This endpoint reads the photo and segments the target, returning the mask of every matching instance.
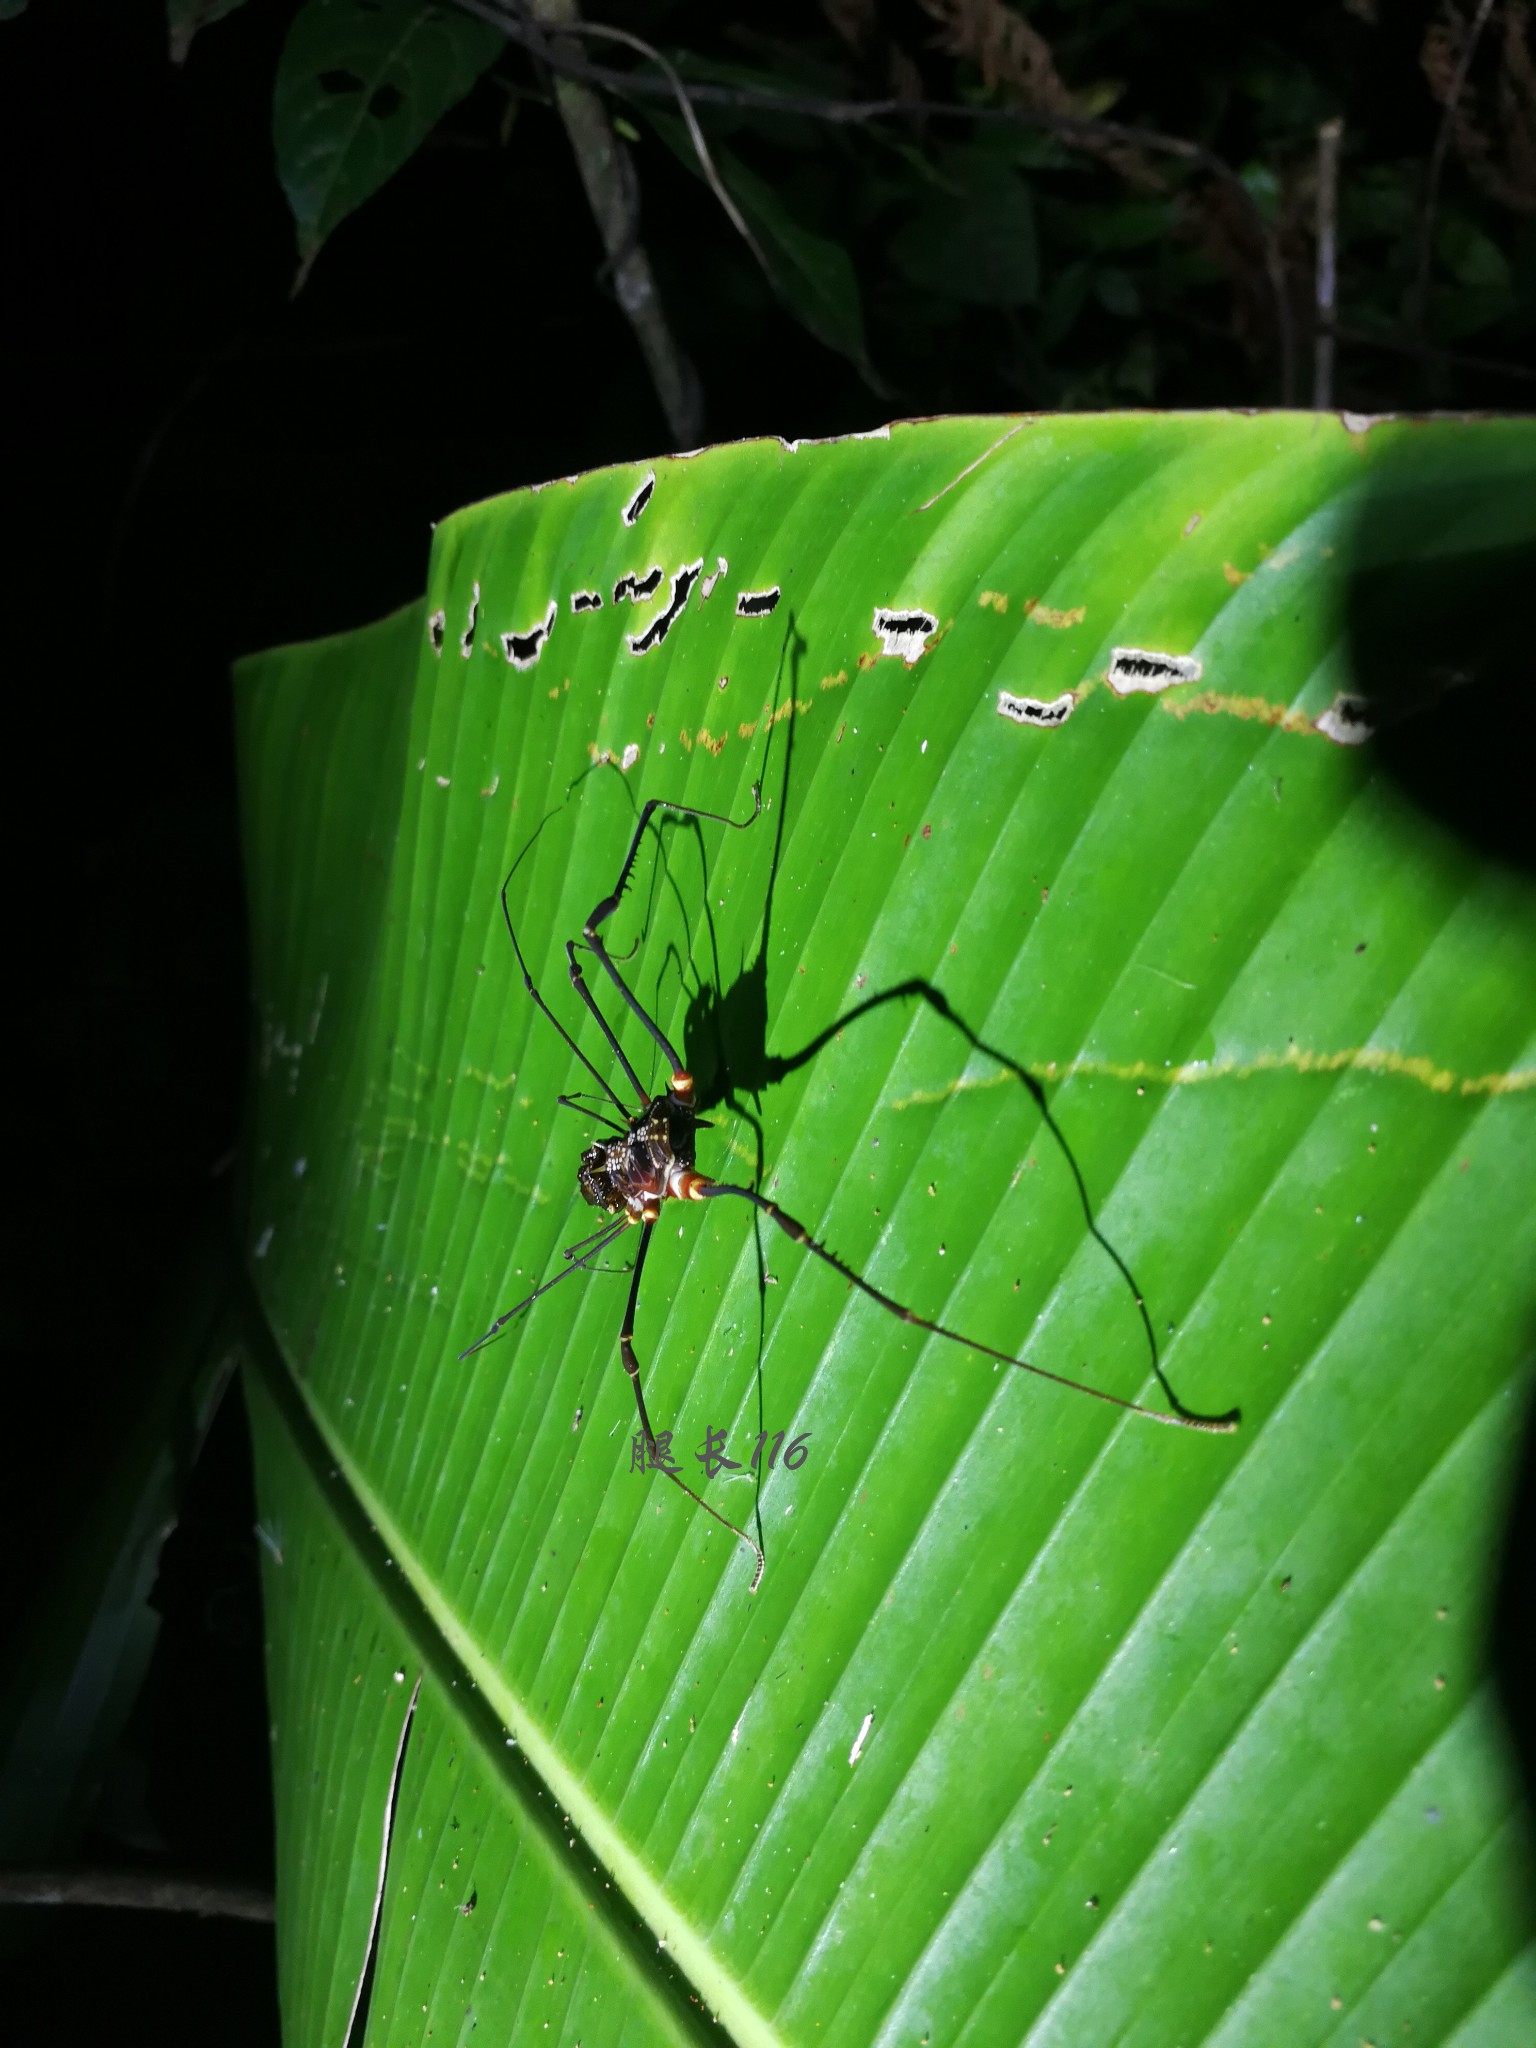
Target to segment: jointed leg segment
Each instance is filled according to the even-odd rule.
[[[622,1364],[634,1391],[642,1432],[648,1452],[654,1451],[655,1439],[644,1402],[639,1369],[632,1342],[641,1275],[649,1248],[654,1226],[649,1222],[642,1224],[639,1246],[636,1254],[625,1313],[618,1340]]]
[[[616,1240],[628,1226],[627,1218],[601,1228],[590,1237],[566,1249],[563,1256],[567,1262],[558,1273],[543,1283],[497,1319],[482,1335],[457,1356],[461,1361],[478,1351],[500,1334],[504,1327],[546,1293],[576,1272],[590,1270],[590,1260]]]
[[[636,1256],[625,1314],[619,1338],[621,1360],[634,1392],[648,1460],[654,1457],[656,1442],[644,1401],[639,1366],[633,1347],[633,1333],[641,1275],[654,1226],[645,1222]],[[749,1536],[692,1489],[668,1466],[654,1463],[652,1469],[663,1474],[698,1506],[750,1548],[756,1556],[757,1565],[749,1592],[755,1592],[765,1569],[764,1553]]]
[[[682,1071],[682,1063],[675,1048],[626,983],[597,931],[617,909],[624,893],[647,827],[656,810],[663,809],[677,815],[722,824],[741,831],[753,824],[761,809],[760,785],[753,784],[753,816],[741,821],[668,799],[652,798],[642,806],[632,840],[613,891],[596,905],[584,925],[583,940],[609,976],[626,1004],[652,1037],[668,1061],[670,1073]],[[595,1004],[579,979],[572,947],[568,946],[573,982],[595,1014]],[[606,1023],[603,1027],[622,1064],[631,1072]]]
[[[515,859],[502,884],[500,895],[504,918],[526,992],[542,1015],[548,1020],[563,1041],[593,1076],[608,1099],[625,1115],[625,1106],[609,1081],[582,1050],[542,997],[531,976],[522,952],[510,911],[508,891],[516,872],[536,842],[544,827],[556,813],[552,811],[546,815]]]
[[[922,1316],[873,1285],[815,1239],[803,1224],[768,1198],[749,1188],[706,1180],[693,1191],[695,1200],[729,1195],[747,1201],[776,1224],[778,1228],[898,1319],[1013,1367],[1157,1423],[1209,1433],[1225,1434],[1236,1432],[1240,1421],[1235,1411],[1221,1417],[1207,1418],[1181,1411],[1169,1412],[1153,1409],[1027,1362]]]
[[[584,978],[575,954],[575,942],[567,941],[565,947],[571,984],[580,999],[596,1021],[613,1054],[636,1093],[640,1106],[644,1109],[649,1099],[647,1092],[625,1054],[615,1033],[603,1015]],[[607,955],[599,955],[617,980],[617,972],[607,960]],[[674,1068],[678,1062],[669,1052]],[[663,1048],[669,1051],[663,1039]]]

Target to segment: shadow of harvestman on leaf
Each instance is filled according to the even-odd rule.
[[[941,990],[922,977],[911,977],[860,1000],[793,1053],[781,1054],[768,1050],[767,973],[775,887],[780,867],[795,736],[795,719],[785,719],[783,754],[779,770],[773,849],[759,948],[730,984],[724,984],[706,880],[702,898],[714,973],[689,996],[683,1038],[701,1115],[725,1105],[750,1124],[756,1137],[756,1185],[764,1171],[761,1094],[812,1061],[847,1029],[889,1003],[921,1002],[962,1036],[969,1047],[1012,1075],[1030,1100],[1071,1172],[1087,1231],[1113,1265],[1133,1303],[1146,1341],[1151,1369],[1175,1415],[1192,1422],[1233,1426],[1241,1419],[1236,1408],[1221,1417],[1201,1417],[1181,1404],[1164,1374],[1151,1315],[1129,1264],[1099,1226],[1077,1158],[1048,1102],[1045,1088],[1017,1059],[981,1038],[954,1009]],[[795,696],[805,646],[791,614],[784,644],[791,670],[790,695]],[[768,783],[770,762],[765,758],[764,785]]]
[[[1182,1408],[1162,1374],[1152,1327],[1129,1269],[1096,1226],[1081,1173],[1038,1084],[1020,1065],[979,1039],[933,986],[916,977],[866,999],[792,1056],[770,1054],[767,1048],[766,966],[793,751],[792,698],[780,707],[784,659],[790,659],[792,692],[805,646],[789,616],[772,705],[765,715],[765,780],[775,724],[787,722],[772,859],[757,959],[723,987],[701,825],[747,832],[762,813],[762,782],[753,784],[751,816],[739,818],[657,794],[640,805],[630,841],[610,891],[589,911],[579,936],[565,941],[567,979],[632,1094],[628,1100],[540,994],[518,940],[509,893],[519,869],[554,811],[529,836],[501,884],[503,916],[526,994],[600,1090],[561,1094],[556,1100],[605,1130],[582,1153],[577,1181],[582,1196],[605,1220],[562,1253],[563,1264],[499,1317],[458,1355],[464,1360],[491,1343],[544,1296],[583,1272],[631,1229],[639,1228],[617,1348],[635,1398],[646,1469],[660,1470],[690,1501],[752,1549],[758,1564],[749,1591],[756,1591],[766,1564],[759,1507],[757,1540],[688,1485],[674,1462],[661,1458],[643,1393],[635,1333],[645,1259],[665,1203],[723,1200],[748,1204],[753,1214],[759,1285],[759,1363],[761,1367],[766,1274],[759,1228],[764,1219],[900,1322],[1157,1425],[1228,1434],[1238,1426],[1237,1414],[1206,1418]],[[1089,1231],[1111,1258],[1135,1298],[1167,1408],[1160,1411],[1023,1358],[941,1323],[886,1292],[764,1191],[760,1090],[816,1056],[841,1030],[890,1000],[922,999],[1024,1086],[1072,1168]],[[715,972],[708,987],[701,980],[689,1005],[686,1054],[681,1052],[623,970],[630,956],[611,952],[605,928],[618,908],[658,813],[694,834],[703,885],[700,897]],[[700,1110],[730,1102],[757,1134],[755,1178],[746,1185],[713,1177],[695,1166],[695,1133],[710,1127]],[[588,980],[583,960],[594,962],[615,997],[650,1038],[652,1074],[659,1054],[666,1084],[645,1083]],[[658,829],[653,885],[671,889],[686,917],[687,906],[666,859],[666,841]],[[670,962],[687,981],[688,968],[671,947],[657,976],[658,991]],[[743,1093],[753,1094],[757,1113],[746,1110]],[[759,1498],[763,1475],[753,1454]]]

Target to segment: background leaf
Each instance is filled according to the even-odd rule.
[[[797,219],[771,184],[751,171],[735,152],[717,143],[710,150],[715,169],[751,229],[786,307],[818,339],[867,369],[862,305],[856,273],[845,247]],[[679,161],[703,183],[703,174],[692,139],[680,118],[654,108],[646,109],[650,125]],[[712,208],[718,204],[712,193],[706,203]]]
[[[448,110],[462,99],[503,48],[503,37],[491,26],[454,8],[419,0],[305,0],[285,41],[274,92],[273,133],[279,176],[297,225],[301,284],[320,247],[335,227],[400,168]]]
[[[560,1812],[733,2039],[1137,2041],[1522,2038],[1536,2002],[1510,1785],[1483,1672],[1489,1586],[1526,1389],[1535,967],[1528,882],[1463,850],[1395,794],[1349,705],[1348,579],[1356,562],[1453,588],[1490,547],[1531,548],[1536,433],[1524,422],[1346,425],[1317,416],[941,421],[823,445],[746,444],[496,499],[438,527],[427,599],[364,633],[254,661],[240,677],[259,1046],[249,1244],[271,1329],[330,1455],[443,1640]],[[567,995],[564,944],[614,881],[640,796],[664,793],[741,820],[758,780],[765,812],[748,831],[663,823],[613,926],[626,971],[707,1084],[703,1164],[762,1184],[872,1279],[919,1309],[1053,1369],[1161,1407],[1152,1356],[1190,1409],[1244,1413],[1233,1439],[1162,1431],[909,1331],[724,1201],[659,1228],[637,1324],[650,1409],[685,1461],[713,1427],[745,1464],[758,1431],[810,1432],[806,1465],[709,1485],[737,1521],[760,1512],[769,1570],[755,1597],[745,1550],[661,1482],[629,1471],[634,1409],[614,1356],[623,1279],[577,1279],[469,1360],[455,1355],[591,1226],[573,1191],[583,1123],[553,1103],[583,1075],[524,998],[499,919],[501,876],[543,820],[513,895],[529,968],[596,1060],[604,1045]],[[415,1797],[417,1890],[452,1897],[449,1781],[434,1769]],[[463,2025],[463,1972],[417,1920],[426,2025]],[[1117,647],[1198,660],[1201,673],[1159,693],[1107,687]],[[316,1963],[288,1880],[279,1880],[285,2002]],[[282,1870],[316,1810],[279,1751]],[[882,654],[882,608],[931,618],[911,661]],[[304,1626],[305,1642],[349,1626],[363,1594],[335,1592]],[[655,567],[656,595],[637,608],[613,590]],[[622,1037],[646,1076],[657,1055],[628,1018]],[[1454,691],[1423,717],[1473,716]]]
[[[226,17],[245,4],[247,0],[167,0],[166,12],[170,55],[173,63],[184,63],[193,40],[199,30]]]
[[[930,197],[891,237],[890,254],[898,270],[913,283],[969,305],[1014,306],[1033,303],[1039,292],[1039,261],[1034,209],[1028,184],[1003,165],[965,160],[956,155],[949,166],[961,180],[953,194]]]
[[[795,219],[768,183],[758,178],[728,151],[721,151],[718,162],[720,174],[764,250],[790,306],[806,326],[823,341],[861,364],[866,361],[862,313],[857,278],[846,250],[835,241],[808,228]]]
[[[104,1784],[125,1768],[119,1745],[142,1688],[162,1621],[155,1600],[167,1540],[177,1525],[188,1471],[201,1450],[235,1368],[236,1355],[224,1324],[231,1287],[237,1283],[227,1215],[217,1211],[169,1275],[143,1350],[135,1424],[123,1435],[111,1476],[90,1501],[69,1551],[32,1591],[26,1631],[0,1690],[0,1863],[11,1866],[65,1866],[88,1834]],[[140,1362],[130,1353],[124,1369],[134,1373]]]

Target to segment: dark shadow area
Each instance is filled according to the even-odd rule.
[[[1388,469],[1380,494],[1368,496],[1353,540],[1356,562],[1349,575],[1345,624],[1349,669],[1378,760],[1408,801],[1478,854],[1531,872],[1536,869],[1536,637],[1531,628],[1531,596],[1536,590],[1536,516],[1525,514],[1530,533],[1514,540],[1480,537],[1490,524],[1519,525],[1499,518],[1489,499],[1511,489],[1503,475],[1401,486]]]
[[[768,1081],[759,1070],[766,1059],[768,943],[772,927],[774,893],[781,864],[795,737],[794,703],[807,647],[791,610],[787,618],[767,721],[768,729],[758,786],[773,807],[773,848],[764,905],[762,935],[755,957],[726,984],[709,890],[708,863],[701,835],[694,833],[700,873],[698,903],[707,934],[712,971],[689,996],[684,1028],[685,1056],[694,1078],[699,1114],[725,1105],[746,1120],[754,1131],[757,1149],[753,1185],[759,1184],[764,1167],[760,1096]],[[657,862],[689,923],[686,899],[665,861]],[[774,740],[782,724],[781,764],[773,767]],[[669,949],[667,963],[685,977],[684,963]],[[787,694],[784,687],[786,661],[789,669]]]
[[[1536,1400],[1527,1400],[1520,1453],[1514,1472],[1492,1612],[1492,1662],[1496,1688],[1519,1768],[1529,1816],[1536,1813]]]
[[[710,901],[707,865],[701,840],[698,847],[702,878],[700,893],[714,973],[690,995],[684,1031],[687,1063],[694,1076],[700,1113],[725,1105],[747,1120],[755,1133],[757,1154],[752,1186],[759,1187],[765,1166],[761,1110],[762,1093],[813,1061],[847,1028],[892,1002],[920,1001],[962,1036],[972,1052],[984,1055],[1016,1079],[1060,1153],[1072,1177],[1087,1231],[1113,1266],[1134,1305],[1147,1347],[1150,1368],[1171,1408],[1180,1416],[1191,1417],[1165,1376],[1151,1316],[1132,1269],[1098,1224],[1081,1168],[1040,1083],[1017,1059],[979,1037],[932,983],[915,976],[860,1000],[792,1054],[776,1054],[768,1050],[767,966],[772,929],[774,891],[781,862],[796,720],[785,718],[781,764],[771,777],[777,786],[774,844],[758,950],[729,983],[724,982]],[[794,701],[805,645],[790,614],[784,649],[790,664],[789,703]],[[756,1217],[760,1304],[765,1274],[759,1221]],[[769,780],[773,729],[763,779]]]
[[[167,1875],[271,1893],[274,1879],[273,1809],[269,1774],[250,1765],[268,1749],[262,1610],[253,1526],[256,1516],[248,1421],[238,1385],[230,1385],[183,1488],[178,1524],[165,1544],[150,1604],[159,1616],[159,1633],[140,1696],[112,1757],[88,1828],[63,1864],[151,1886]],[[7,2039],[26,2043],[53,2040],[63,2024],[83,2037],[104,2040],[143,2033],[136,2016],[155,2014],[157,2041],[217,2040],[241,2048],[279,2039],[274,1926],[193,1913],[66,1906],[8,1907],[0,1918],[0,1998]]]
[[[1536,509],[1502,471],[1452,470],[1410,446],[1384,467],[1357,518],[1346,598],[1345,626],[1349,667],[1377,761],[1409,804],[1474,855],[1530,874],[1536,871],[1536,640],[1529,621],[1536,588]],[[1536,1407],[1529,1407],[1509,1499],[1491,1622],[1490,1659],[1530,1811],[1536,1811]],[[1471,466],[1483,460],[1476,448],[1467,452]]]
[[[762,1043],[767,1031],[766,958],[774,889],[780,866],[794,739],[793,705],[806,646],[791,610],[787,615],[771,697],[765,709],[767,729],[762,762],[756,781],[761,805],[774,813],[774,839],[764,913],[763,939],[756,956],[726,987],[709,890],[709,865],[700,820],[662,813],[657,820],[657,853],[642,931],[648,930],[657,890],[664,887],[671,893],[686,925],[694,922],[689,900],[673,870],[669,840],[679,833],[688,836],[698,859],[698,908],[708,935],[712,972],[688,996],[683,1032],[684,1060],[694,1079],[699,1131],[711,1129],[707,1112],[726,1106],[749,1126],[755,1138],[751,1185],[760,1186],[766,1164],[759,1089],[748,1080],[738,1087],[732,1075],[729,1047],[733,1042]],[[766,1339],[767,1264],[761,1218],[755,1211],[752,1218],[758,1316],[753,1372],[757,1401],[758,1446],[773,1433],[767,1429],[762,1363]],[[687,991],[688,964],[670,944],[656,975],[656,1001],[667,973],[675,973]],[[760,1511],[765,1464],[755,1469],[753,1517],[759,1551],[766,1557],[767,1543]],[[774,738],[780,723],[784,732],[780,767],[773,767]],[[786,695],[785,664],[790,668]],[[753,823],[761,827],[762,809]]]
[[[756,1095],[812,1061],[847,1028],[889,1003],[919,1001],[959,1033],[973,1052],[980,1053],[1010,1074],[1024,1091],[1071,1173],[1087,1232],[1109,1259],[1133,1302],[1147,1346],[1150,1366],[1171,1408],[1180,1416],[1194,1416],[1178,1397],[1164,1374],[1152,1319],[1133,1271],[1098,1223],[1081,1168],[1042,1086],[1016,1059],[976,1034],[940,991],[923,978],[913,977],[862,999],[792,1055],[772,1055],[760,1041],[722,1035],[726,1058],[725,1071],[734,1086]],[[719,1015],[733,1020],[744,1014],[722,1002]]]

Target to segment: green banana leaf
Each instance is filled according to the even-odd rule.
[[[1492,1589],[1529,1387],[1535,959],[1530,882],[1432,822],[1390,776],[1392,727],[1449,732],[1477,714],[1454,660],[1364,701],[1357,586],[1374,575],[1424,599],[1536,540],[1536,423],[1215,416],[933,421],[823,444],[750,443],[554,483],[462,511],[437,529],[425,600],[364,631],[250,660],[237,675],[258,1018],[246,1242],[267,1331],[252,1349],[271,1650],[282,2002],[290,2042],[337,2040],[371,1967],[368,2038],[862,2042],[1518,2042],[1536,2034],[1536,1960],[1512,1769],[1486,1666]],[[762,1191],[875,1288],[984,1346],[1160,1413],[1242,1418],[1232,1434],[1163,1427],[890,1316],[739,1197],[667,1205],[655,1229],[634,1328],[647,1406],[692,1489],[766,1557],[651,1470],[618,1349],[636,1235],[563,1263],[602,1219],[578,1197],[577,1161],[640,1102],[567,972],[574,957],[644,1091],[667,1086],[669,1040],[697,1080],[701,1172]],[[731,822],[654,814],[604,938],[643,1018],[578,942],[656,796]],[[506,899],[528,970],[564,1037],[526,994],[498,893],[519,856]],[[552,1291],[465,1357],[492,1322],[557,1275]]]

